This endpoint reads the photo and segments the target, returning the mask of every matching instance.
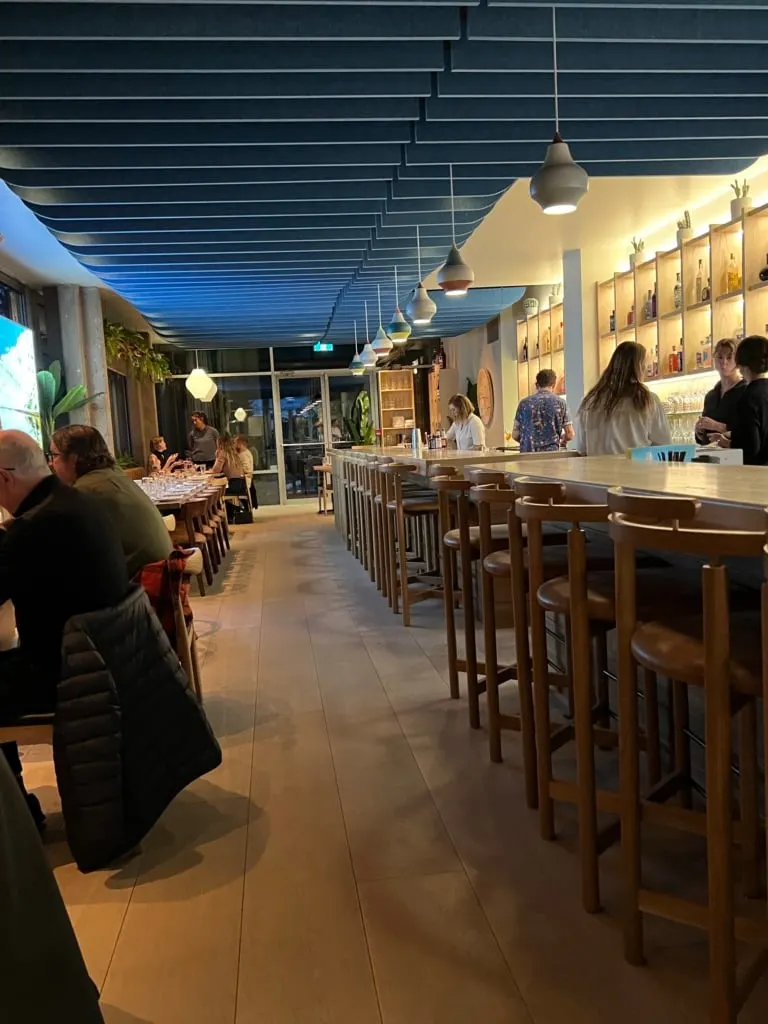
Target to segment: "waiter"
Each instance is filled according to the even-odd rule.
[[[201,412],[196,412],[191,415],[192,429],[188,435],[189,447],[189,458],[197,465],[204,465],[209,469],[213,467],[217,457],[217,443],[219,439],[219,432],[208,424],[207,416]]]

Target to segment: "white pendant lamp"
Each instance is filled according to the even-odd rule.
[[[394,267],[395,276],[395,300],[396,304],[392,319],[388,325],[386,330],[393,343],[397,345],[406,343],[411,333],[412,329],[405,319],[399,307],[397,266]]]
[[[348,367],[353,375],[358,376],[365,373],[365,366],[360,356],[358,349],[357,324],[355,320],[354,323],[355,353]]]
[[[422,274],[420,252],[420,234],[418,224],[416,229],[419,282],[413,291],[406,307],[406,314],[417,327],[429,324],[437,311],[437,307],[422,283]]]
[[[239,406],[234,412],[234,419],[238,422],[243,422],[247,419],[247,414],[245,409]]]
[[[217,389],[215,383],[205,370],[199,366],[199,353],[196,351],[196,366],[191,372],[187,378],[186,383],[186,388],[192,396],[198,400],[206,402],[210,401],[210,398],[206,397],[211,390],[212,384],[214,389],[210,396],[215,395]]]
[[[209,388],[206,394],[202,396],[200,400],[205,403],[210,403],[216,395],[218,389],[217,385],[213,379],[208,378],[209,382]]]
[[[392,341],[389,337],[384,329],[382,321],[381,296],[380,285],[377,284],[379,323],[377,331],[372,343],[373,350],[378,357],[385,357],[391,352],[394,346]]]
[[[455,221],[455,210],[452,165],[449,165],[450,194],[451,202],[452,245],[445,263],[438,273],[437,281],[447,297],[464,297],[474,281],[474,272],[463,260],[456,244]]]
[[[574,212],[580,200],[588,192],[588,176],[585,170],[573,160],[569,147],[562,139],[559,129],[559,108],[556,21],[556,9],[552,7],[555,132],[553,141],[548,148],[544,163],[533,176],[530,183],[530,195],[540,206],[546,215],[562,215]]]
[[[360,354],[360,358],[363,364],[367,368],[375,368],[377,361],[377,356],[373,348],[368,340],[369,335],[368,312],[367,299],[364,304],[365,308],[366,342]]]

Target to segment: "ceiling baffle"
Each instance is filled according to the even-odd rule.
[[[353,319],[394,264],[409,295],[419,282],[415,226],[421,226],[425,272],[439,267],[453,242],[447,168],[454,167],[456,245],[460,249],[510,185],[535,173],[552,135],[552,0],[409,0],[405,2],[226,2],[222,0],[137,2],[0,2],[0,174],[48,228],[82,263],[137,306],[162,336],[191,347],[351,342]],[[766,148],[768,10],[764,2],[717,0],[672,4],[656,0],[564,0],[556,5],[560,128],[591,179],[599,176],[740,173]],[[484,289],[482,280],[458,303],[434,291],[436,317],[414,327],[414,336],[452,336],[484,322],[521,295],[517,287]]]

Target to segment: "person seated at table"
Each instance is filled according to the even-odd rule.
[[[51,442],[52,467],[59,479],[81,491],[89,494],[101,504],[115,525],[125,556],[129,576],[133,578],[146,564],[167,559],[173,549],[169,533],[160,513],[151,500],[138,485],[118,469],[102,435],[93,427],[75,424],[54,431]]]
[[[218,431],[213,427],[209,425],[206,414],[201,412],[194,412],[191,416],[192,429],[188,435],[189,449],[189,459],[196,465],[203,465],[208,468],[212,468],[217,457],[217,444],[220,436]]]
[[[243,471],[248,492],[250,496],[252,505],[255,509],[259,506],[253,482],[254,474],[254,458],[253,453],[248,445],[247,439],[244,435],[238,434],[235,440],[235,446]]]
[[[213,475],[225,477],[229,480],[245,477],[244,467],[234,439],[231,434],[225,433],[218,438],[216,459],[213,466]]]
[[[172,472],[177,465],[179,457],[178,453],[169,453],[166,442],[163,436],[157,436],[150,439],[150,450],[147,465],[147,475],[153,475]]]
[[[538,372],[536,378],[536,392],[521,400],[518,406],[513,428],[513,438],[520,442],[520,451],[524,453],[558,451],[563,443],[572,440],[574,432],[565,399],[555,394],[554,390],[557,383],[557,375],[552,369],[545,369]]]
[[[625,454],[628,449],[642,446],[671,443],[671,435],[667,418],[658,396],[643,383],[646,366],[646,350],[640,343],[625,341],[617,346],[606,369],[596,384],[585,396],[577,412],[575,426],[575,449],[587,455]]]
[[[118,533],[104,505],[90,495],[65,485],[52,473],[42,449],[30,436],[16,430],[0,430],[0,505],[14,517],[0,527],[0,605],[9,600],[14,604],[19,646],[0,653],[0,719],[13,720],[24,714],[52,712],[56,703],[56,689],[60,678],[62,637],[65,624],[72,616],[113,606],[125,599],[130,581]],[[25,792],[17,744],[2,744],[2,749],[39,826],[45,821],[37,799]]]
[[[747,385],[742,399],[737,406],[730,435],[722,434],[717,441],[721,446],[742,450],[744,465],[768,465],[768,339],[758,335],[746,337],[739,345],[736,352],[736,362]]]
[[[456,394],[450,398],[448,408],[448,415],[453,422],[446,434],[447,441],[454,441],[458,450],[482,450],[485,445],[485,428],[480,418],[475,414],[473,404],[466,395]]]
[[[733,339],[724,338],[716,343],[713,356],[714,366],[721,380],[705,395],[702,415],[695,425],[695,439],[699,444],[706,445],[718,435],[730,432],[738,406],[745,394],[747,385],[736,363],[737,344]]]

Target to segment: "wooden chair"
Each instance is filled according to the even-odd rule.
[[[754,896],[760,890],[757,734],[757,701],[763,700],[765,750],[768,747],[768,582],[763,583],[761,613],[756,599],[743,601],[737,588],[729,592],[728,558],[762,558],[766,553],[763,514],[749,511],[732,518],[732,528],[709,525],[697,502],[688,499],[643,497],[612,490],[608,496],[611,535],[616,549],[616,578],[619,716],[621,756],[620,789],[622,861],[625,903],[624,930],[625,956],[630,963],[643,963],[643,914],[652,914],[707,930],[709,939],[711,1024],[735,1024],[739,1010],[768,962],[768,927],[765,922],[736,915],[734,908],[733,844],[740,842],[745,895]],[[705,715],[706,814],[684,807],[663,806],[660,802],[691,785],[681,769],[685,763],[678,750],[673,770],[649,791],[641,792],[639,719],[636,696],[637,666],[654,676],[663,675],[682,687],[702,689]],[[645,820],[707,837],[708,906],[647,889],[642,883],[641,826]],[[650,615],[641,608],[636,561],[638,549],[703,558],[698,608],[658,604]],[[739,822],[733,822],[732,740],[734,719],[739,725]],[[737,982],[735,939],[761,946]],[[768,772],[763,782],[768,793]]]
[[[205,587],[203,581],[203,574],[209,586],[213,585],[213,567],[208,544],[208,539],[204,533],[197,529],[196,522],[206,513],[207,503],[205,499],[196,499],[184,503],[181,509],[183,520],[182,525],[178,525],[171,537],[174,544],[187,548],[200,548],[203,560],[203,571],[197,574],[198,585],[201,596],[205,596]]]
[[[182,665],[199,701],[202,703],[202,680],[197,649],[197,637],[193,619],[187,623],[179,593],[173,592],[174,619],[176,627],[176,650]],[[185,577],[198,576],[203,570],[203,556],[200,548],[193,548],[186,551],[187,559],[185,567]]]

